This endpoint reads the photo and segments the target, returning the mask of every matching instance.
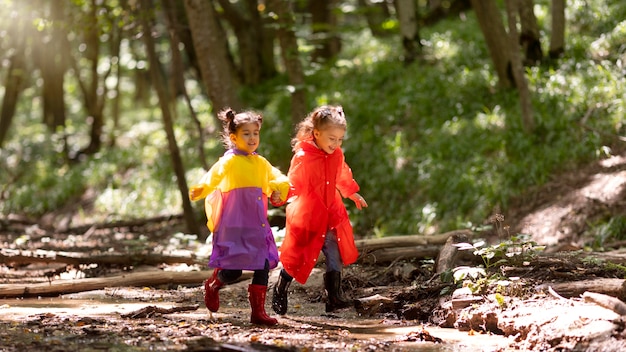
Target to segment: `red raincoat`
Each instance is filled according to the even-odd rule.
[[[280,259],[285,270],[300,283],[304,284],[307,280],[316,263],[324,243],[326,233],[332,229],[336,231],[341,258],[344,265],[348,265],[356,261],[359,254],[354,242],[353,231],[342,197],[348,197],[359,191],[359,186],[353,178],[351,170],[345,161],[343,152],[339,147],[332,154],[328,154],[309,142],[300,142],[296,147],[296,151],[291,161],[288,177],[292,187],[292,194],[297,197],[286,207],[286,231],[285,238],[280,248]]]

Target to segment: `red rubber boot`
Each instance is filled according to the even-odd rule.
[[[212,312],[217,312],[220,304],[219,299],[219,289],[225,285],[218,278],[218,274],[221,269],[215,267],[212,277],[206,280],[204,285],[205,289],[204,300],[206,307]]]
[[[266,294],[267,286],[254,284],[250,284],[248,289],[249,295],[249,299],[252,311],[251,314],[251,322],[254,324],[259,324],[271,326],[277,324],[277,319],[271,317],[266,314],[265,307]]]

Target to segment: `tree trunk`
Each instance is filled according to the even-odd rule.
[[[537,23],[537,19],[534,13],[534,0],[520,0],[518,5],[521,27],[521,32],[519,37],[519,41],[523,51],[525,53],[524,64],[527,65],[534,65],[540,62],[543,57],[543,53],[541,47],[539,28]]]
[[[309,1],[309,11],[311,15],[312,39],[311,41],[314,46],[314,48],[311,60],[314,62],[321,62],[334,59],[341,49],[341,41],[337,32],[337,17],[333,12],[337,7],[337,0],[316,0],[314,1]]]
[[[102,144],[102,135],[104,124],[104,113],[105,99],[107,92],[106,79],[112,71],[112,65],[109,66],[108,71],[101,75],[99,74],[98,70],[100,55],[100,29],[98,17],[102,15],[102,9],[99,0],[91,0],[89,11],[86,15],[86,21],[92,25],[83,27],[84,33],[84,40],[86,49],[84,55],[88,63],[88,71],[87,78],[81,78],[81,71],[78,63],[74,61],[74,70],[83,95],[85,108],[88,114],[87,121],[90,126],[90,139],[89,144],[72,157],[73,160],[80,160],[81,155],[92,155],[100,151]]]
[[[208,163],[204,150],[205,140],[204,130],[200,121],[197,116],[190,98],[185,88],[184,75],[184,69],[181,55],[178,49],[180,41],[177,28],[178,26],[176,1],[172,0],[162,0],[163,5],[166,10],[166,18],[169,29],[172,51],[172,72],[173,90],[178,94],[182,95],[189,110],[192,119],[197,130],[199,139],[198,148],[198,156],[204,169],[208,171],[210,166]]]
[[[385,1],[380,1],[374,2],[371,0],[358,0],[359,12],[364,13],[368,26],[373,37],[385,37],[392,33],[384,29],[383,24],[386,21],[391,17],[387,2]]]
[[[185,172],[182,160],[175,136],[172,119],[169,94],[167,90],[160,63],[156,53],[155,44],[151,34],[152,33],[153,23],[152,17],[147,17],[153,8],[151,0],[142,0],[141,4],[143,13],[140,16],[142,20],[143,31],[142,35],[146,48],[147,55],[149,60],[149,70],[151,74],[154,89],[156,90],[161,110],[164,127],[167,137],[170,156],[175,174],[182,201],[185,221],[189,232],[201,235],[200,229],[196,221],[189,197],[188,189],[185,177]],[[207,238],[200,238],[203,241]]]
[[[18,98],[22,90],[22,85],[26,78],[25,51],[24,43],[25,33],[25,19],[19,16],[16,18],[6,19],[8,20],[15,21],[13,26],[9,26],[11,33],[7,36],[12,42],[13,53],[8,59],[9,65],[4,86],[4,95],[0,112],[0,147],[1,149],[12,123],[16,111]]]
[[[307,114],[306,93],[305,80],[301,61],[299,55],[299,50],[294,28],[294,16],[289,7],[289,3],[284,0],[268,0],[267,7],[277,15],[276,23],[278,24],[277,35],[281,49],[281,56],[287,72],[289,83],[291,87],[291,122],[295,125]]]
[[[219,22],[212,2],[201,0],[185,0],[185,7],[192,35],[195,51],[197,55],[202,77],[207,93],[212,104],[213,111],[217,112],[225,108],[230,107],[237,111],[241,109],[242,105],[237,95],[238,79],[234,69],[232,61],[229,56],[225,33]]]
[[[397,14],[400,25],[400,31],[402,38],[402,42],[404,50],[404,63],[412,63],[417,57],[420,50],[420,41],[418,24],[417,19],[417,10],[415,1],[411,0],[396,0],[395,2],[397,10]]]
[[[514,86],[514,78],[511,70],[510,47],[508,44],[509,39],[505,30],[502,20],[502,15],[494,0],[470,0],[474,9],[482,32],[485,38],[488,49],[498,77],[500,86],[506,88]]]
[[[39,65],[41,70],[43,83],[42,89],[43,111],[42,115],[45,123],[51,131],[56,131],[57,128],[65,126],[66,114],[64,99],[64,77],[67,70],[67,57],[69,50],[66,40],[67,35],[63,23],[65,14],[64,11],[66,2],[62,0],[56,0],[49,4],[50,8],[50,18],[52,25],[49,30],[41,32],[42,39],[41,46],[39,53]]]
[[[112,56],[117,58],[115,65],[115,76],[114,97],[111,101],[111,117],[113,124],[109,134],[109,139],[108,143],[111,147],[115,146],[118,132],[120,114],[121,92],[122,69],[120,63],[120,47],[122,36],[121,29],[114,30],[114,38],[111,38],[112,44],[111,43]]]
[[[517,29],[517,23],[515,14],[518,12],[518,8],[520,4],[520,0],[505,0],[507,12],[509,28],[510,58],[512,65],[512,69],[515,80],[515,84],[519,94],[521,110],[522,123],[523,129],[527,132],[531,132],[534,128],[534,121],[531,97],[520,56],[520,48],[517,40],[518,36]]]
[[[273,30],[265,25],[264,21],[259,12],[257,0],[232,3],[230,0],[218,0],[223,9],[224,18],[229,22],[234,31],[237,38],[239,51],[238,55],[240,62],[240,70],[243,84],[258,84],[263,80],[276,76],[276,68],[274,64],[273,39]]]
[[[552,18],[551,27],[551,36],[549,52],[549,57],[555,59],[560,57],[564,53],[565,49],[565,0],[552,0],[551,5],[551,14]]]

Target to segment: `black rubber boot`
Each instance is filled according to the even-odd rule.
[[[284,276],[282,272],[279,275],[278,281],[275,285],[273,289],[272,308],[277,314],[282,315],[286,314],[288,306],[288,288],[291,283],[292,279]]]
[[[345,298],[343,294],[343,290],[341,288],[341,272],[337,271],[329,271],[324,276],[325,288],[327,293],[326,312],[332,312],[336,310],[350,307],[353,305],[351,301]]]

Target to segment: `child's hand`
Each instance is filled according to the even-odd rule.
[[[349,197],[355,204],[357,208],[357,209],[361,210],[364,207],[368,207],[368,205],[364,198],[359,194],[358,193],[354,193],[353,195]]]
[[[193,201],[194,201],[199,198],[203,191],[202,187],[194,187],[196,186],[189,188],[189,199]]]
[[[273,191],[270,198],[272,204],[280,204],[281,202],[281,193],[278,191]]]

